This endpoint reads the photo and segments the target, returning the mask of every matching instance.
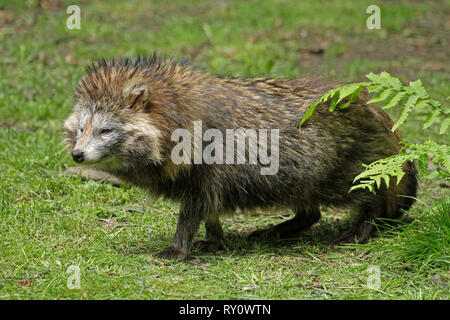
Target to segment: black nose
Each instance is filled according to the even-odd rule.
[[[79,150],[73,150],[72,155],[73,158],[75,162],[80,163],[84,161],[84,152],[83,152]]]

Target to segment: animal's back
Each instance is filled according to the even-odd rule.
[[[261,176],[259,172],[260,165],[216,165],[204,170],[224,189],[223,194],[234,201],[218,201],[225,205],[242,207],[258,205],[262,206],[276,204],[292,205],[298,202],[312,202],[345,206],[352,198],[347,194],[354,177],[363,170],[362,163],[368,163],[397,153],[399,149],[399,135],[390,131],[393,122],[380,108],[365,104],[361,98],[348,108],[330,113],[326,105],[319,106],[313,116],[299,129],[299,124],[308,107],[328,90],[337,86],[334,82],[310,78],[290,80],[286,79],[220,79],[220,86],[214,86],[212,90],[202,89],[205,94],[204,103],[190,106],[203,110],[202,124],[204,130],[211,128],[218,129],[225,134],[226,129],[279,129],[279,169],[275,175]],[[234,194],[232,198],[227,193]]]

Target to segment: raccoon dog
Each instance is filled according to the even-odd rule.
[[[320,220],[320,206],[346,207],[356,212],[358,221],[343,237],[363,243],[374,230],[373,222],[380,218],[397,218],[413,204],[417,186],[414,167],[410,162],[404,165],[405,175],[398,185],[392,180],[389,189],[384,187],[375,194],[362,190],[348,192],[355,176],[363,170],[363,165],[396,154],[400,151],[400,137],[398,132],[391,132],[393,122],[386,113],[376,106],[366,104],[365,98],[359,98],[344,110],[329,112],[326,104],[319,105],[314,114],[299,130],[299,124],[308,107],[326,91],[339,85],[329,80],[312,78],[288,79],[242,78],[217,77],[187,65],[153,56],[152,58],[118,58],[98,61],[88,68],[77,87],[73,112],[64,123],[65,140],[76,162],[93,165],[132,184],[179,202],[180,208],[176,233],[172,244],[157,255],[165,258],[186,259],[190,253],[192,240],[201,222],[205,223],[207,239],[199,243],[204,249],[214,251],[221,247],[223,234],[219,218],[222,214],[255,208],[287,207],[293,210],[295,217],[276,226],[251,233],[252,237],[262,236],[293,237]],[[244,129],[267,133],[268,144],[264,146],[261,138],[252,148],[264,147],[277,157],[276,170],[264,175],[262,169],[267,168],[258,154],[257,161],[252,161],[251,135],[234,135],[232,142],[247,141],[250,148],[237,149],[235,156],[246,161],[221,162],[219,158],[212,162],[198,161],[192,149],[184,150],[184,161],[173,161],[173,151],[181,140],[174,139],[173,134],[178,129],[184,129],[194,141],[213,128],[216,143],[220,134],[226,137],[228,130]],[[210,143],[204,136],[199,145],[204,151]],[[201,124],[200,132],[196,132],[195,123]],[[216,148],[214,157],[221,156]]]

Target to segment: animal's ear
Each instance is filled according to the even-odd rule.
[[[123,90],[123,95],[126,100],[130,100],[134,102],[133,103],[137,101],[138,99],[144,101],[148,100],[149,96],[149,90],[148,85],[142,82],[133,82],[131,83],[126,85]]]

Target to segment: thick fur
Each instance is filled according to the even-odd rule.
[[[254,233],[253,236],[266,235],[288,236],[297,234],[320,219],[319,205],[351,208],[359,213],[357,224],[347,235],[365,241],[374,228],[372,222],[379,218],[397,218],[412,205],[417,186],[414,166],[405,163],[405,176],[398,185],[392,180],[391,188],[379,190],[376,195],[360,190],[349,193],[354,177],[364,169],[362,165],[399,153],[399,132],[390,132],[393,122],[384,111],[373,105],[367,105],[363,97],[344,110],[329,112],[326,104],[319,105],[313,116],[299,129],[299,124],[308,107],[326,91],[339,85],[323,78],[282,79],[216,77],[197,69],[169,60],[149,58],[102,60],[90,66],[81,80],[76,91],[74,113],[66,120],[64,132],[67,144],[71,150],[78,144],[82,149],[84,136],[89,130],[80,131],[80,117],[98,117],[97,123],[112,121],[116,123],[114,131],[117,136],[110,147],[103,147],[103,155],[96,166],[148,191],[180,202],[181,206],[177,230],[173,244],[160,253],[160,257],[185,259],[189,254],[192,240],[201,221],[206,221],[207,239],[202,244],[206,249],[216,250],[221,246],[222,234],[219,219],[221,214],[258,207],[269,208],[274,206],[291,208],[296,214],[295,218],[278,226]],[[279,129],[279,171],[274,175],[260,175],[261,164],[224,165],[191,164],[175,165],[170,159],[171,151],[176,143],[170,140],[174,129],[183,128],[193,132],[193,121],[202,120],[203,130],[214,128],[225,134],[225,129]],[[90,134],[95,138],[95,127]]]

